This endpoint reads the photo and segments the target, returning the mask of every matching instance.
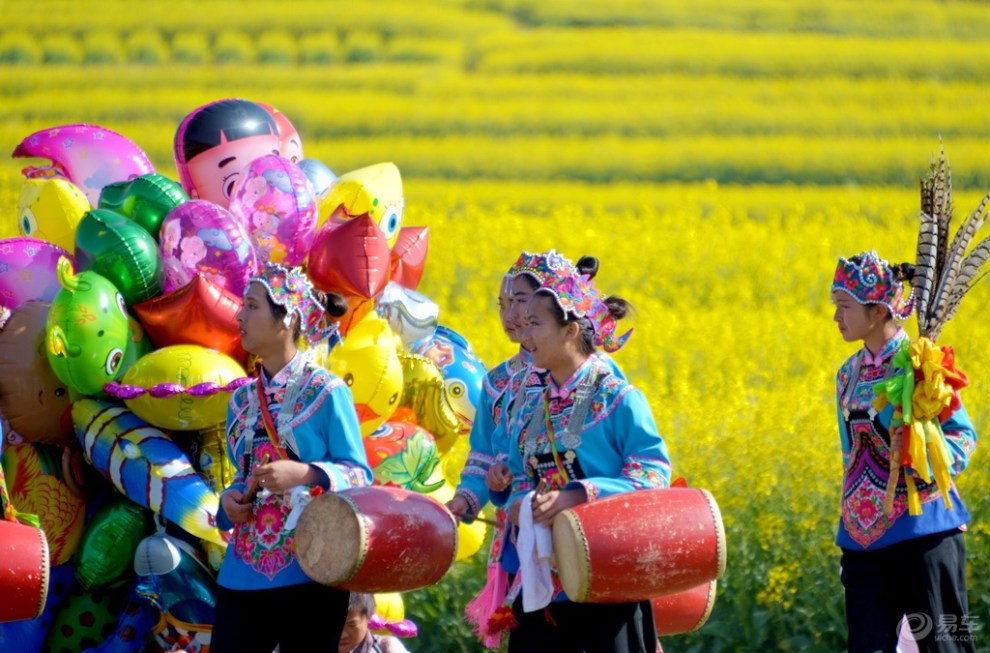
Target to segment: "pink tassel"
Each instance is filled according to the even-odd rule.
[[[486,583],[476,596],[465,606],[465,613],[467,621],[474,625],[474,633],[487,648],[496,648],[501,644],[502,631],[492,633],[489,628],[489,619],[504,602],[508,588],[508,574],[503,569],[501,563],[488,566]]]

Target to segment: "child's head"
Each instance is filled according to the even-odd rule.
[[[367,636],[370,617],[374,615],[376,608],[375,600],[372,594],[362,593],[351,593],[347,618],[342,632],[338,652],[343,653],[351,653]]]

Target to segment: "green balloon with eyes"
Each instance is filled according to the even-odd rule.
[[[130,339],[129,318],[123,296],[110,281],[93,271],[74,274],[70,260],[62,256],[57,267],[57,275],[62,287],[53,300],[47,317],[45,346],[47,358],[56,377],[77,393],[89,396],[101,394],[104,385],[119,378],[122,372],[122,364]]]

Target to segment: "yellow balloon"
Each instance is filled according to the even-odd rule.
[[[76,229],[83,215],[92,208],[84,193],[68,180],[60,178],[49,179],[27,179],[22,187],[18,203],[17,226],[20,234],[54,243],[69,252],[74,252]]]
[[[236,379],[246,376],[244,369],[232,358],[220,352],[197,345],[173,345],[164,347],[143,356],[126,372],[120,381],[122,385],[132,385],[144,388],[146,392],[132,399],[125,399],[126,406],[143,420],[159,428],[182,431],[203,429],[225,422],[230,392],[222,391],[198,397],[182,392],[169,397],[155,398],[147,390],[159,384],[176,384],[187,390],[200,384],[209,383],[225,386]]]
[[[398,407],[403,385],[403,370],[400,362],[396,338],[385,320],[373,312],[365,316],[349,330],[342,343],[334,348],[328,360],[328,369],[347,383],[353,396],[362,434],[367,437],[390,418]]]
[[[444,453],[452,447],[461,432],[460,421],[447,396],[445,381],[437,364],[429,358],[413,353],[402,351],[399,355],[402,367],[403,389],[400,405],[411,409],[415,415],[417,423],[434,435],[439,452]]]
[[[379,226],[386,238],[390,248],[394,246],[401,228],[404,209],[404,201],[401,177],[398,169],[393,163],[387,162],[372,165],[343,174],[335,180],[328,190],[327,194],[319,203],[318,228],[329,219],[333,222],[341,223],[366,214]]]
[[[376,606],[376,613],[387,623],[397,623],[401,622],[405,619],[404,610],[404,603],[400,594],[396,592],[389,593],[378,593],[374,594]],[[391,635],[391,632],[384,628],[372,632],[383,635]]]
[[[465,466],[470,449],[469,438],[464,436],[455,437],[451,447],[445,452],[441,454],[441,461],[443,477],[450,486],[455,488],[460,482],[461,473]]]

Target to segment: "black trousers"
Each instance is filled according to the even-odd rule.
[[[312,651],[312,641],[322,642],[325,650],[336,650],[347,616],[350,592],[314,582],[303,584],[262,590],[234,590],[218,587],[214,625],[210,645],[210,653],[271,653],[278,644],[281,653],[295,653]]]
[[[962,532],[955,529],[906,541],[873,551],[855,551],[843,549],[841,560],[841,581],[845,588],[847,625],[849,633],[848,646],[849,653],[892,653],[896,651],[898,622],[905,616],[921,652],[975,652],[970,629],[965,573],[965,544]]]
[[[597,603],[552,602],[546,609],[528,613],[522,612],[521,595],[512,606],[518,625],[509,632],[508,653],[656,653],[657,643],[651,603],[647,601],[615,604]]]

